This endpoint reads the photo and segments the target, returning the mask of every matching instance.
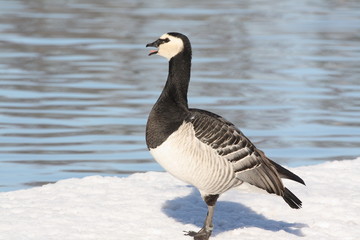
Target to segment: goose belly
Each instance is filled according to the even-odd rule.
[[[238,181],[235,177],[232,165],[224,158],[217,154],[217,152],[209,146],[199,140],[195,137],[195,133],[191,123],[183,123],[178,130],[173,133],[160,145],[150,151],[156,161],[167,171],[174,176],[183,181],[191,184],[198,188],[202,193],[211,194],[219,194],[238,184]]]

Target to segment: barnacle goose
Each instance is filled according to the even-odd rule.
[[[293,193],[284,186],[281,178],[286,178],[305,184],[301,178],[266,157],[262,151],[256,148],[252,142],[238,129],[231,123],[220,116],[207,111],[188,107],[187,95],[190,76],[192,52],[190,41],[185,35],[175,32],[171,32],[163,35],[155,41],[145,46],[158,48],[150,51],[149,55],[161,55],[169,60],[169,73],[164,89],[151,111],[146,125],[146,140],[147,146],[155,160],[167,171],[184,182],[194,185],[199,190],[201,195],[208,207],[208,211],[203,228],[198,232],[189,232],[185,235],[193,236],[197,240],[209,240],[213,227],[212,221],[216,202],[220,194],[245,182],[271,193],[281,196],[291,208],[300,208],[302,203]]]

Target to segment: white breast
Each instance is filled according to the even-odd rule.
[[[179,128],[179,129],[170,135],[167,140],[155,149],[150,149],[151,153],[157,162],[167,171],[181,180],[191,184],[198,188],[202,193],[209,194],[219,194],[227,190],[233,186],[239,184],[239,182],[235,177],[232,165],[224,158],[217,154],[217,152],[209,146],[203,143],[195,137],[195,133],[192,124],[184,122]]]

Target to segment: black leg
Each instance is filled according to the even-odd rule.
[[[212,232],[213,228],[213,220],[214,210],[216,203],[217,200],[219,196],[218,194],[214,195],[208,195],[204,196],[204,200],[206,203],[208,207],[208,211],[204,224],[203,228],[198,232],[191,231],[186,233],[185,235],[191,236],[194,237],[194,240],[208,240]]]

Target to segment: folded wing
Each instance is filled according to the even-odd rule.
[[[240,180],[248,183],[265,190],[270,193],[274,193],[283,197],[290,206],[297,208],[301,205],[301,201],[294,196],[289,190],[284,187],[280,177],[288,178],[298,182],[303,183],[302,179],[274,162],[267,158],[261,150],[257,149],[245,135],[231,123],[216,114],[207,111],[196,109],[190,109],[191,114],[188,121],[192,123],[194,128],[196,137],[202,142],[210,146],[221,156],[227,159],[233,166],[236,178]]]

